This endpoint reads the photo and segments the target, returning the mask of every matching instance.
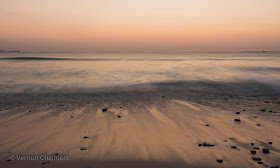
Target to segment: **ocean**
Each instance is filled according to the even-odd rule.
[[[279,94],[280,82],[280,53],[265,52],[231,52],[227,53],[0,53],[0,94],[4,95],[9,94],[93,94],[99,92],[113,92],[140,91],[155,92],[159,90],[195,92],[217,94],[236,95],[245,94],[254,95]]]

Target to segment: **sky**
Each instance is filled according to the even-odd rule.
[[[272,51],[280,51],[280,0],[0,0],[0,49],[9,50],[21,50],[27,52],[205,52],[209,51],[213,52],[232,51],[260,51],[266,49]]]

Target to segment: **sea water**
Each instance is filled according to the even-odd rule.
[[[265,89],[275,93],[279,91],[280,81],[280,53],[274,52],[230,52],[226,53],[0,53],[0,94],[36,94],[59,93],[93,93],[99,90],[110,91],[114,88],[131,89],[141,85],[140,90],[145,90],[152,86],[154,90],[163,86],[173,89],[183,88],[187,90],[204,91],[208,89],[214,92],[218,91],[227,92],[262,92],[264,87]]]

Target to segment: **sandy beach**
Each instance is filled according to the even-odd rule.
[[[160,93],[140,94],[131,92],[127,94],[103,95],[73,95],[49,96],[20,96],[1,99],[0,119],[0,167],[92,167],[211,167],[276,167],[280,165],[280,136],[279,132],[280,124],[280,108],[279,99],[268,97],[249,97],[217,96],[211,97],[211,95],[202,97],[201,95],[180,93]],[[10,155],[37,156],[44,155],[53,156],[67,156],[68,160],[37,160],[33,161],[11,160]]]

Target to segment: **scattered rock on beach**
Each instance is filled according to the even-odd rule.
[[[209,127],[209,124],[204,125],[207,127]]]
[[[262,112],[263,112],[267,111],[264,109],[259,110]]]
[[[256,143],[251,143],[252,146],[256,145],[254,144]]]
[[[231,146],[232,149],[237,149],[237,147],[235,146]]]
[[[252,155],[256,154],[256,151],[251,151],[251,154],[254,154]]]
[[[117,115],[118,118],[121,118],[123,116]]]
[[[108,109],[107,108],[103,108],[102,111],[102,112],[106,112]]]
[[[7,160],[8,162],[13,160],[10,159]]]
[[[253,159],[252,157],[253,161],[261,161],[262,159],[261,158],[257,158],[253,157]]]
[[[218,164],[219,163],[223,163],[223,160],[221,159],[217,159]]]
[[[241,122],[241,120],[239,119],[234,119],[235,122]]]
[[[268,142],[268,144],[273,144],[273,142]]]
[[[261,124],[257,124],[257,126],[261,126]]]
[[[241,113],[239,112],[234,113],[239,115]]]
[[[258,164],[263,164],[263,162],[262,161],[258,161]]]
[[[259,150],[259,147],[256,147],[252,149]]]
[[[46,164],[50,162],[48,160],[47,162],[43,162],[42,164]]]
[[[87,150],[87,148],[85,147],[81,147],[80,150]]]
[[[89,137],[88,136],[84,136],[83,139],[88,139]]]
[[[269,154],[270,153],[269,149],[264,149],[266,148],[262,149],[262,152],[265,154]]]
[[[214,147],[216,145],[208,143],[204,143],[202,144],[198,144],[199,147],[202,147],[200,146],[205,147]]]

